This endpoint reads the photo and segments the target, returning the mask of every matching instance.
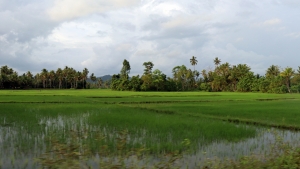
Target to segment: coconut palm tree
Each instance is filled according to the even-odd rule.
[[[266,73],[266,77],[268,78],[272,78],[280,75],[280,73],[279,66],[272,65],[267,69]]]
[[[34,79],[35,87],[38,88],[39,86],[41,77],[39,73],[37,73],[34,77]]]
[[[52,87],[52,82],[54,84],[55,77],[55,73],[54,70],[51,70],[48,75],[49,79],[49,85],[51,89]]]
[[[83,87],[83,88],[86,87],[86,80],[89,72],[87,68],[84,68],[82,73]]]
[[[103,80],[100,78],[97,80],[98,88],[102,88],[101,87],[103,83]]]
[[[75,74],[74,78],[75,84],[75,88],[79,87],[78,86],[78,81],[80,81],[82,76],[81,73],[82,72],[77,71]]]
[[[191,65],[194,66],[194,72],[195,70],[195,65],[197,65],[197,61],[198,62],[196,57],[194,56],[192,56],[192,58],[190,60]]]
[[[97,79],[95,75],[94,74],[93,72],[90,76],[90,78],[93,82],[94,84]]]
[[[0,74],[3,75],[10,75],[14,73],[13,69],[8,67],[7,65],[3,66],[1,68]]]
[[[44,68],[43,70],[42,68],[42,71],[40,75],[41,75],[41,78],[43,82],[43,88],[46,88],[47,87],[48,75],[48,70]]]
[[[193,70],[194,77],[195,75],[196,81],[197,81],[200,75],[200,72],[196,70],[194,72]]]
[[[27,71],[26,74],[27,77],[31,79],[33,78],[33,76],[31,72],[29,71]]]
[[[214,60],[214,63],[217,68],[219,64],[220,66],[221,61],[217,56]]]
[[[69,84],[70,82],[71,88],[75,88],[74,85],[75,87],[74,83],[75,85],[74,81],[76,72],[76,70],[72,68],[69,68],[67,76],[67,77]]]
[[[67,80],[69,71],[69,67],[67,66],[66,65],[62,72],[63,77],[65,81],[65,88],[67,88]]]
[[[58,88],[61,89],[62,87],[62,81],[64,77],[63,76],[63,70],[60,68],[59,67],[56,71],[56,73],[55,73],[57,78],[59,82],[58,84]]]
[[[295,72],[291,67],[288,67],[284,69],[280,74],[281,77],[283,77],[289,92],[289,93],[291,92],[290,89],[290,81],[293,76],[294,76]]]
[[[33,74],[29,71],[27,71],[25,75],[27,80],[27,86],[32,86],[33,84]]]

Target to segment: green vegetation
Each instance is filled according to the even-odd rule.
[[[0,163],[4,168],[13,164],[18,168],[25,164],[30,168],[35,168],[41,165],[49,167],[52,163],[51,158],[55,156],[60,160],[58,154],[64,150],[69,151],[64,158],[81,159],[91,165],[89,160],[93,159],[96,154],[109,153],[105,156],[117,157],[121,145],[125,155],[120,157],[121,162],[133,154],[147,155],[147,159],[155,157],[158,163],[164,161],[165,165],[170,163],[169,159],[179,160],[179,154],[194,154],[203,147],[212,143],[224,142],[235,143],[258,136],[258,126],[276,127],[296,130],[300,129],[298,113],[300,109],[298,105],[300,96],[296,94],[235,93],[229,92],[210,93],[206,92],[135,92],[125,91],[121,92],[102,89],[99,90],[0,90],[0,135],[1,139]],[[40,158],[40,162],[35,164],[30,161],[35,158]],[[76,139],[72,145],[70,139]],[[163,156],[169,156],[165,160]],[[280,157],[276,155],[273,159]],[[88,159],[83,160],[83,156]],[[171,162],[171,166],[176,163]]]
[[[25,89],[38,88],[61,89],[102,88],[109,88],[120,91],[201,91],[218,92],[222,91],[233,92],[237,91],[242,92],[278,93],[300,93],[300,67],[296,72],[293,68],[289,67],[282,69],[277,66],[273,65],[268,68],[264,76],[258,74],[254,74],[249,66],[245,64],[230,65],[228,62],[221,64],[221,61],[217,56],[213,61],[215,65],[215,70],[206,70],[204,69],[200,72],[194,68],[198,64],[197,57],[193,56],[190,60],[191,66],[194,66],[193,70],[184,65],[175,66],[172,70],[172,75],[170,78],[159,69],[152,70],[155,64],[150,61],[142,63],[145,68],[143,75],[129,76],[131,68],[130,63],[125,59],[122,67],[119,73],[112,76],[111,80],[104,81],[100,78],[97,78],[93,72],[89,77],[89,83],[88,78],[89,71],[85,67],[82,72],[76,70],[67,66],[63,69],[59,68],[55,71],[53,70],[49,71],[44,68],[41,72],[34,75],[29,71],[20,76],[17,72],[7,66],[2,66],[0,73],[0,89]]]

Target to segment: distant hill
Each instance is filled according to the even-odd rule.
[[[103,75],[105,76],[97,77],[97,79],[101,78],[103,82],[106,81],[113,79],[112,78],[112,76],[110,75]],[[92,83],[92,80],[89,78],[87,78],[87,82]]]
[[[112,76],[110,75],[105,75],[101,77],[97,77],[97,79],[100,78],[104,81],[111,80],[112,78]]]

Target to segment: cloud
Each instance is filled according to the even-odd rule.
[[[7,64],[17,70],[38,72],[43,68],[50,70],[55,70],[59,67],[70,66],[77,70],[81,70],[86,67],[97,76],[101,75],[119,73],[124,59],[128,60],[132,66],[131,75],[143,73],[143,62],[151,61],[155,64],[154,69],[159,69],[170,76],[173,67],[183,64],[192,69],[189,60],[192,56],[196,56],[198,60],[197,70],[209,67],[214,67],[213,60],[216,56],[232,64],[244,63],[249,64],[256,73],[264,73],[265,69],[272,64],[277,64],[283,67],[288,66],[297,67],[299,62],[298,54],[300,50],[298,46],[300,39],[298,18],[294,18],[298,13],[297,5],[291,0],[270,0],[266,1],[240,0],[233,1],[229,0],[187,0],[183,1],[177,0],[68,0],[24,0],[20,1],[14,0],[8,1],[0,0],[0,22],[5,24],[0,25],[0,63]]]
[[[240,49],[239,49],[235,46],[233,44],[229,43],[222,47],[218,47],[213,43],[209,43],[202,47],[202,52],[205,57],[205,64],[203,65],[207,65],[203,68],[207,69],[211,67],[213,67],[213,59],[216,57],[220,58],[222,62],[223,63],[227,62],[233,65],[241,64],[245,64],[249,65],[254,73],[258,73],[262,75],[264,75],[267,68],[273,64],[276,65],[281,65],[285,63],[286,63],[285,59],[277,55],[265,55],[257,53],[253,51],[248,51]]]
[[[204,20],[199,16],[186,16],[182,17],[182,16],[180,17],[176,17],[173,19],[166,22],[162,23],[162,27],[165,29],[170,29],[180,27],[189,27],[196,23],[197,24],[202,21]]]
[[[135,5],[140,1],[136,0],[75,0],[77,1],[71,0],[55,0],[54,5],[47,11],[51,19],[57,21],[72,19],[90,14],[95,13],[100,13],[118,9],[133,6],[131,5]]]
[[[300,37],[300,32],[293,32],[286,35],[290,37],[292,38],[295,38],[296,39]]]
[[[263,25],[267,26],[271,26],[280,24],[281,22],[281,20],[277,18],[272,19],[268,20],[267,20],[263,22]]]

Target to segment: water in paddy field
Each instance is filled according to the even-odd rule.
[[[186,164],[190,167],[193,168],[197,166],[204,166],[206,162],[217,160],[221,160],[221,161],[234,159],[235,160],[240,158],[244,156],[254,155],[263,156],[269,153],[276,140],[281,139],[285,143],[287,143],[292,146],[299,146],[300,132],[289,131],[276,129],[275,128],[269,129],[257,128],[258,135],[254,138],[246,139],[242,141],[236,142],[228,142],[224,141],[214,142],[208,145],[204,146],[198,146],[200,147],[195,154],[191,155],[186,155],[181,159],[180,163]]]
[[[80,139],[84,139],[93,136],[93,131],[100,131],[110,139],[114,139],[114,137],[110,130],[103,128],[88,125],[87,122],[89,115],[91,114],[87,113],[79,116],[60,116],[53,118],[37,117],[39,120],[34,131],[29,130],[23,126],[14,123],[6,124],[5,119],[1,119],[0,124],[0,168],[40,168],[41,166],[34,160],[47,151],[47,138],[53,133],[59,133],[59,137],[63,138],[68,131],[80,131]],[[184,155],[177,163],[183,167],[194,168],[198,166],[203,166],[208,159],[214,159],[216,158],[221,160],[228,159],[237,159],[243,156],[254,154],[264,155],[270,151],[271,144],[273,144],[277,138],[282,138],[284,142],[288,142],[294,146],[299,146],[300,132],[296,132],[273,129],[265,129],[260,126],[257,130],[258,135],[254,138],[245,139],[238,142],[217,141],[206,145],[199,145],[199,148],[191,155]],[[88,160],[89,165],[95,168],[99,168],[99,164],[100,158],[98,154],[92,158]],[[138,159],[133,158],[126,161],[137,160]],[[132,138],[135,140],[140,140],[137,138]]]

